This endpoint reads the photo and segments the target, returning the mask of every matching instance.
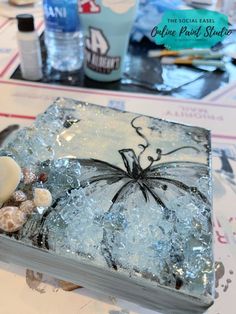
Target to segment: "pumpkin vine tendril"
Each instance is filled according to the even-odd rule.
[[[149,169],[153,164],[153,163],[158,161],[161,160],[162,156],[165,156],[170,155],[178,151],[185,149],[192,149],[196,151],[197,153],[201,152],[196,147],[192,146],[185,146],[178,148],[166,153],[162,153],[162,150],[159,148],[156,149],[156,154],[157,154],[156,158],[153,157],[149,155],[147,158],[150,163],[148,167],[145,170]],[[131,125],[135,130],[139,137],[140,136],[143,140],[144,138],[145,143],[143,144],[139,144],[138,147],[142,149],[138,156],[138,161],[140,166],[141,155],[142,156],[145,151],[150,145],[150,144],[146,136],[141,132],[143,129],[142,127],[133,125],[135,124],[133,123],[142,116],[140,115],[132,119],[131,124]]]

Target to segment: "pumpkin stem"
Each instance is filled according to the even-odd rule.
[[[126,169],[129,176],[133,178],[133,179],[137,179],[139,178],[142,171],[137,157],[133,149],[121,149],[123,150],[119,150],[120,155],[121,155]]]

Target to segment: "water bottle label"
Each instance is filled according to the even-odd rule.
[[[79,28],[79,23],[78,10],[77,3],[74,1],[69,1],[49,0],[44,0],[44,12],[46,25],[47,29],[52,31],[59,32],[74,32],[78,30]]]
[[[121,60],[120,56],[109,56],[107,55],[110,49],[110,45],[108,40],[101,29],[94,28],[90,27],[89,30],[89,37],[86,38],[86,59],[87,67],[96,72],[106,74],[111,74],[115,70],[119,70],[121,65]]]

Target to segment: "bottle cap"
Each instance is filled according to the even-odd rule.
[[[22,32],[31,32],[35,30],[34,25],[34,19],[33,15],[29,14],[20,14],[16,16],[18,23],[18,30]]]

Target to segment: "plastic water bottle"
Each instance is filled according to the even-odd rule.
[[[47,51],[47,61],[48,65],[55,69],[62,71],[74,71],[81,68],[83,60],[83,37],[80,26],[78,11],[78,0],[44,0],[43,3],[44,7],[45,29],[45,43]]]

